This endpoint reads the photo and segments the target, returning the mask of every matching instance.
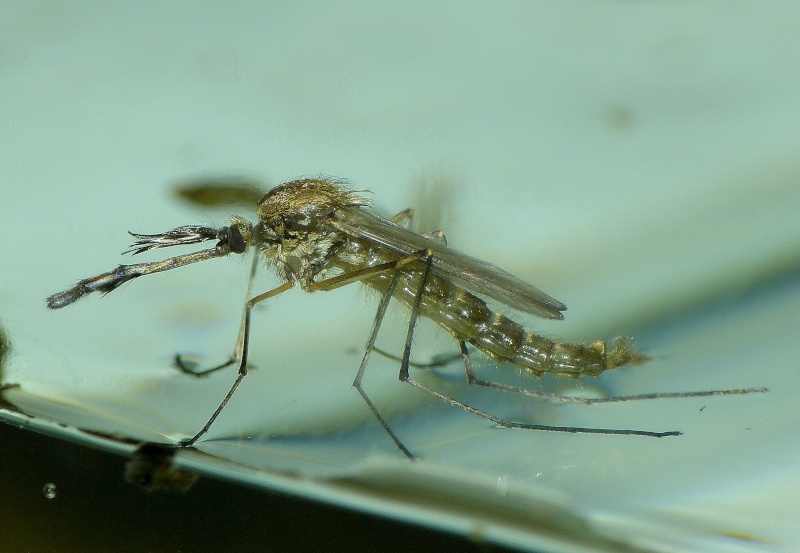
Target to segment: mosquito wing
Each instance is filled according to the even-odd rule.
[[[424,249],[431,249],[434,254],[432,264],[433,271],[444,277],[463,283],[464,287],[480,294],[486,295],[510,307],[547,319],[563,319],[562,311],[566,309],[565,305],[529,284],[494,265],[455,251],[415,233],[359,207],[346,207],[334,212],[329,224],[337,230],[354,237],[361,238],[401,254],[408,254]]]

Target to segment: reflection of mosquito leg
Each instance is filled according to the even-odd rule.
[[[201,437],[205,434],[224,408],[238,387],[244,377],[247,373],[247,363],[250,329],[250,322],[252,307],[258,303],[290,289],[293,285],[291,281],[287,282],[269,291],[255,297],[246,302],[245,306],[243,327],[241,333],[242,337],[241,354],[241,359],[237,376],[232,386],[217,408],[199,432],[189,439],[180,443],[181,447],[191,447]]]
[[[176,368],[187,375],[200,378],[228,367],[236,363],[238,359],[233,355],[226,361],[218,365],[205,369],[199,370],[192,368],[192,366],[185,361],[183,354],[177,353],[174,358],[174,363]]]
[[[458,353],[456,354],[436,354],[429,362],[419,362],[409,361],[410,367],[425,369],[434,369],[447,366],[462,359],[462,353]],[[398,362],[402,362],[402,357],[390,353],[377,347],[373,347],[373,351],[387,358]]]
[[[197,377],[203,377],[232,365],[238,362],[244,339],[245,327],[245,319],[247,308],[247,301],[252,295],[254,281],[259,259],[258,249],[253,247],[253,258],[248,283],[247,291],[245,297],[246,302],[243,310],[241,323],[236,343],[233,352],[228,360],[220,364],[207,369],[197,370],[190,367],[184,360],[181,353],[176,354],[174,359],[175,365],[180,371],[186,374]]]
[[[12,403],[4,397],[4,392],[11,389],[19,389],[21,388],[20,384],[16,383],[8,383],[4,384],[0,384],[0,409],[5,409],[13,412],[17,412],[22,413],[17,406]]]
[[[401,381],[405,382],[430,394],[449,404],[481,417],[499,426],[510,428],[518,428],[534,430],[576,433],[637,435],[652,437],[663,437],[681,435],[679,431],[658,432],[628,429],[616,429],[555,426],[520,423],[501,418],[475,408],[432,389],[411,378],[409,374],[409,365],[414,327],[419,314],[426,281],[430,273],[432,262],[432,256],[428,256],[424,268],[411,314],[399,377]],[[467,350],[462,347],[462,355]],[[405,448],[400,447],[406,452]]]
[[[465,342],[460,341],[461,356],[464,361],[464,366],[468,384],[473,384],[499,390],[537,398],[541,398],[563,403],[568,403],[588,405],[589,404],[618,402],[639,400],[677,398],[704,397],[720,395],[741,395],[751,393],[759,393],[768,391],[767,388],[759,387],[753,388],[679,392],[654,393],[596,398],[565,396],[552,393],[531,390],[521,387],[517,387],[481,379],[474,373]]]

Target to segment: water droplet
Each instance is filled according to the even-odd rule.
[[[42,490],[44,495],[47,499],[54,499],[57,494],[56,485],[53,483],[48,483],[44,485]]]

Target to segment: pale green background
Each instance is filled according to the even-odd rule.
[[[396,366],[377,360],[369,388],[413,449],[429,462],[420,471],[456,466],[480,481],[510,482],[535,497],[540,486],[563,495],[581,511],[625,520],[628,515],[670,528],[654,542],[676,544],[676,525],[699,520],[698,533],[718,548],[760,545],[707,538],[708,527],[796,545],[800,495],[797,476],[797,281],[740,305],[717,304],[755,286],[769,288],[797,268],[800,251],[800,13],[795,2],[615,2],[538,3],[191,3],[9,2],[0,6],[0,246],[0,318],[15,347],[6,372],[30,394],[75,405],[60,415],[76,424],[91,420],[144,437],[176,439],[196,430],[227,388],[231,374],[188,384],[168,366],[176,349],[223,359],[233,345],[247,270],[246,263],[217,261],[136,282],[104,299],[90,298],[60,313],[46,312],[43,299],[77,280],[115,267],[129,240],[124,231],[159,232],[183,224],[222,224],[224,217],[177,203],[169,192],[175,182],[208,175],[242,174],[263,179],[266,187],[301,175],[334,174],[372,191],[378,207],[392,213],[409,206],[444,216],[450,246],[495,262],[568,304],[566,323],[525,322],[550,334],[582,341],[631,332],[657,360],[643,367],[611,374],[599,384],[615,394],[769,385],[768,396],[651,403],[583,410],[516,406],[541,422],[686,430],[682,439],[651,443],[638,440],[499,432],[461,413],[451,413],[396,383]],[[258,433],[310,439],[309,466],[321,459],[350,474],[353,462],[396,454],[350,387],[376,302],[356,289],[324,295],[285,294],[255,316],[253,362],[258,366],[209,438]],[[420,201],[420,182],[448,182],[451,194],[438,202]],[[258,466],[287,468],[285,459],[270,459],[276,438],[255,454]],[[635,535],[623,524],[600,526],[600,534]],[[450,347],[420,338],[420,356]],[[347,436],[339,449],[325,440],[331,432]],[[493,538],[517,543],[501,526]],[[261,288],[275,285],[264,275]]]

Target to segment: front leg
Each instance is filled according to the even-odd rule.
[[[292,288],[292,282],[287,282],[269,291],[254,297],[245,304],[244,317],[244,321],[242,333],[241,359],[237,376],[232,386],[217,408],[202,428],[191,439],[181,442],[180,447],[190,447],[194,445],[198,439],[206,433],[222,411],[232,396],[247,373],[247,363],[249,347],[250,325],[251,312],[254,305],[269,298],[277,295]]]

